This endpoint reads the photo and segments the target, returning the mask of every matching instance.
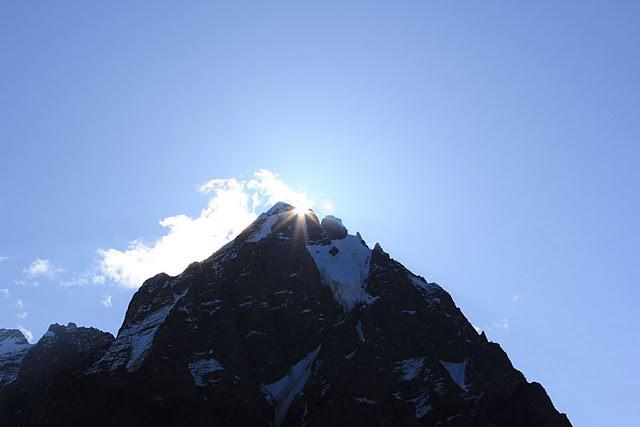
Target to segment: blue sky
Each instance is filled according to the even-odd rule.
[[[116,333],[135,288],[104,272],[101,250],[113,249],[135,264],[126,250],[134,239],[149,249],[172,232],[158,222],[181,214],[192,231],[213,222],[197,221],[219,194],[198,190],[212,178],[234,179],[240,190],[230,193],[233,180],[217,184],[223,195],[250,196],[257,191],[265,204],[272,195],[307,195],[321,212],[329,201],[352,232],[360,231],[369,244],[377,243],[412,270],[444,285],[470,320],[501,345],[528,379],[542,382],[556,404],[578,426],[631,425],[640,417],[636,396],[640,378],[633,365],[640,357],[637,317],[640,195],[640,55],[640,4],[631,1],[495,2],[422,0],[399,2],[210,2],[154,3],[6,2],[0,5],[0,260],[0,327],[24,327],[38,340],[50,323],[74,321]],[[279,175],[268,182],[252,175],[263,168]],[[237,217],[246,220],[254,213],[250,208]],[[221,238],[213,233],[212,246]]]

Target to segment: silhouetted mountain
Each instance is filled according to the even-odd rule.
[[[444,289],[407,270],[376,245],[372,251],[358,234],[350,236],[338,218],[328,217],[321,224],[311,211],[304,215],[279,202],[234,239],[206,260],[192,264],[178,277],[159,274],[145,281],[133,297],[115,341],[96,331],[75,349],[75,357],[64,357],[69,351],[62,347],[46,346],[46,336],[27,353],[18,378],[0,393],[0,400],[13,403],[23,384],[29,384],[18,399],[30,413],[26,416],[15,404],[2,413],[0,424],[101,425],[320,425],[571,426],[565,415],[558,413],[541,385],[529,382],[514,368],[498,344],[489,342],[484,334],[478,334]],[[66,361],[58,368],[44,367],[57,357]]]
[[[114,339],[112,335],[93,328],[78,327],[73,323],[69,323],[66,327],[54,323],[36,345],[31,346],[22,360],[19,371],[14,380],[0,390],[0,420],[7,420],[6,424],[0,421],[0,425],[47,425],[50,421],[41,415],[47,402],[63,397],[52,392],[57,388],[52,386],[72,385],[75,381],[74,375],[82,375],[83,371],[94,364],[104,353]],[[58,424],[64,424],[62,419]]]

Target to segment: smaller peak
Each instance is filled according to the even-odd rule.
[[[16,329],[6,329],[2,328],[1,330],[0,328],[0,342],[10,339],[15,341],[19,341],[21,344],[24,340],[24,342],[27,343],[27,341],[24,335],[20,330]]]
[[[21,331],[16,329],[0,329],[0,356],[4,355],[4,354],[17,352],[29,348],[31,345],[27,339]],[[2,378],[0,374],[0,381]]]
[[[379,243],[375,243],[375,245],[373,251],[376,252],[383,254],[386,254],[386,252],[384,251]]]
[[[340,240],[345,238],[348,234],[348,230],[343,224],[341,219],[336,217],[332,215],[327,215],[322,219],[321,224],[327,235],[331,240]]]
[[[271,215],[279,214],[285,212],[295,209],[295,207],[285,202],[280,201],[276,203],[265,213],[270,216]]]
[[[75,323],[71,322],[69,322],[66,328],[69,329],[77,329],[77,325]]]

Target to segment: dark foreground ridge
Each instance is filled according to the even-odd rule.
[[[324,426],[331,425],[392,426],[571,426],[566,416],[557,412],[540,383],[530,383],[512,365],[501,347],[475,331],[444,289],[407,270],[376,245],[372,251],[358,234],[350,236],[338,218],[328,217],[321,224],[311,211],[302,216],[285,203],[278,203],[229,243],[203,262],[193,263],[177,277],[159,274],[145,281],[132,299],[117,338],[92,328],[53,325],[37,344],[30,346],[18,331],[0,330],[0,425],[133,425]]]

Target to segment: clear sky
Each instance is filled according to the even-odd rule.
[[[242,197],[258,194],[264,204],[274,195],[306,193],[320,212],[333,210],[353,232],[359,231],[370,245],[376,242],[415,272],[446,287],[472,323],[502,345],[517,368],[544,385],[555,403],[577,426],[634,425],[640,417],[638,406],[640,339],[637,323],[640,197],[640,3],[636,1],[341,1],[303,2],[1,2],[0,15],[0,326],[26,328],[36,341],[51,323],[77,322],[117,333],[138,277],[169,259],[185,242],[219,244],[239,224],[220,225],[216,217],[248,222],[258,210],[242,205]],[[201,187],[212,178],[236,179]],[[253,176],[261,168],[279,174]],[[207,227],[223,227],[208,235]]]

